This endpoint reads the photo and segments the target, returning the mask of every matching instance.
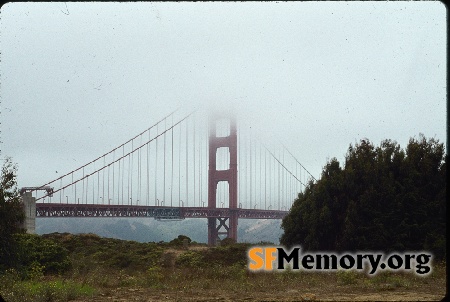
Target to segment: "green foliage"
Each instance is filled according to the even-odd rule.
[[[249,244],[239,243],[225,246],[220,246],[215,248],[206,250],[203,254],[204,261],[209,264],[213,264],[213,263],[222,265],[226,266],[230,266],[236,264],[243,264],[243,265],[247,263],[247,251],[250,246]]]
[[[70,281],[54,280],[56,281],[37,281],[34,280],[30,281],[16,281],[13,285],[6,287],[0,286],[0,290],[2,290],[4,299],[11,302],[34,301],[38,302],[43,301],[67,301],[85,297],[92,297],[96,291],[93,288],[85,284],[80,284],[76,282]]]
[[[95,262],[98,267],[123,269],[131,271],[141,271],[150,266],[158,265],[164,249],[155,243],[140,243],[132,241],[127,241],[109,238],[103,238],[93,234],[82,234],[78,235],[53,233],[54,234],[43,235],[43,237],[52,240],[61,244],[75,257],[83,260],[74,264],[76,269],[83,273],[91,269],[89,264]]]
[[[358,273],[354,271],[342,270],[338,270],[336,273],[337,280],[339,284],[348,285],[357,283],[357,280],[359,275]]]
[[[393,290],[400,287],[407,288],[411,286],[411,282],[410,278],[405,278],[405,276],[400,274],[396,274],[391,272],[384,272],[376,275],[365,280],[367,285],[379,288],[381,290]]]
[[[184,245],[186,241],[188,245],[189,244],[193,241],[187,236],[183,235],[179,235],[178,237],[174,239],[169,242],[169,245],[173,246],[177,246],[178,247],[184,246]]]
[[[39,280],[43,279],[45,266],[41,265],[36,261],[35,261],[31,263],[31,264],[28,268],[27,272],[27,276],[32,280]]]
[[[20,200],[16,179],[17,169],[17,165],[13,164],[11,158],[6,158],[1,172],[0,179],[0,271],[1,271],[18,266],[17,251],[17,244],[14,239],[14,234],[23,232],[22,225],[25,218],[24,210]]]
[[[155,286],[153,287],[159,286],[164,277],[163,272],[161,267],[155,266],[147,269],[146,274],[146,280],[150,286]]]
[[[223,239],[221,242],[221,246],[228,246],[232,245],[236,243],[236,241],[232,238],[226,237],[228,238]]]
[[[178,257],[175,264],[184,267],[200,267],[206,265],[204,261],[204,257],[203,256],[200,252],[194,251],[187,251],[182,254]]]
[[[283,272],[253,273],[247,270],[246,252],[251,245],[238,243],[229,246],[211,247],[201,246],[189,247],[190,251],[181,251],[168,244],[140,243],[100,237],[90,234],[73,235],[56,233],[41,236],[41,240],[49,241],[68,250],[72,265],[70,269],[61,276],[46,275],[42,277],[44,266],[36,261],[30,265],[30,279],[23,280],[23,276],[18,270],[10,269],[0,273],[0,295],[8,301],[79,301],[113,299],[139,299],[161,297],[161,293],[172,293],[168,298],[181,299],[186,296],[190,299],[204,298],[205,292],[209,295],[220,295],[226,293],[231,300],[255,300],[266,299],[273,293],[278,293],[284,298],[304,292],[304,288],[326,288],[339,285],[346,289],[361,286],[366,289],[388,290],[400,287],[428,288],[438,289],[445,286],[446,272],[445,262],[436,262],[433,267],[433,271],[429,277],[423,278],[408,274],[385,272],[369,277],[362,273],[345,271],[337,273],[311,272],[295,272],[289,269]],[[109,257],[128,251],[137,258],[126,268],[111,265]],[[286,297],[286,288],[290,290],[292,295]],[[161,260],[169,254],[166,264]],[[176,260],[176,266],[171,262]]]
[[[37,278],[45,274],[60,274],[68,270],[71,264],[68,255],[68,250],[51,240],[43,238],[42,236],[31,234],[17,234],[15,237],[19,247],[19,251],[18,255],[20,262],[20,264],[24,271],[26,276],[32,278]]]
[[[427,139],[422,135],[417,139],[411,138],[405,151],[395,141],[384,140],[378,148],[366,139],[355,146],[350,145],[345,160],[344,167],[334,158],[324,167],[320,181],[311,182],[295,201],[288,216],[281,222],[284,233],[281,238],[281,244],[289,246],[301,244],[305,250],[331,250],[335,251],[374,250],[402,252],[408,250],[430,250],[439,258],[445,257],[446,201],[446,161],[443,144],[433,139]]]

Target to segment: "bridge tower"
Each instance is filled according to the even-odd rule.
[[[228,182],[229,194],[229,203],[230,213],[229,217],[208,217],[208,245],[216,245],[220,235],[224,235],[237,241],[238,212],[237,203],[237,136],[236,119],[233,113],[228,115],[216,113],[210,115],[209,128],[209,160],[208,183],[208,208],[212,209],[217,208],[217,186],[220,181],[224,181]],[[227,170],[217,170],[216,165],[216,157],[218,148],[227,147],[228,149],[230,161],[230,165]],[[217,137],[217,122],[222,119],[229,119],[229,135],[224,137]]]

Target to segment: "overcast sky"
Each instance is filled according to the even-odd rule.
[[[54,171],[69,172],[126,141],[178,107],[186,109],[208,105],[233,104],[248,125],[281,140],[317,179],[328,158],[336,157],[341,163],[349,146],[366,137],[377,145],[384,139],[394,139],[404,148],[409,139],[422,133],[446,143],[446,9],[442,3],[430,1],[410,2],[327,2],[177,3],[8,3],[1,8],[1,156],[11,156],[19,166],[19,187],[41,185],[57,177]]]

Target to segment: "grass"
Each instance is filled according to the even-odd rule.
[[[94,288],[86,284],[83,284],[69,280],[64,280],[56,279],[57,280],[34,281],[16,281],[12,287],[2,289],[1,294],[4,299],[9,302],[20,302],[31,301],[35,302],[46,301],[70,301],[79,298],[92,297],[96,292]]]
[[[249,246],[245,243],[208,249],[205,245],[191,245],[187,251],[181,246],[165,243],[141,243],[104,238],[91,234],[85,235],[53,234],[45,236],[64,246],[70,253],[71,268],[59,276],[44,276],[38,272],[33,280],[22,280],[17,272],[9,271],[0,276],[0,293],[6,301],[52,301],[89,300],[93,297],[114,296],[118,289],[133,292],[138,289],[150,292],[161,292],[178,294],[175,298],[199,295],[203,296],[206,291],[215,295],[218,291],[233,295],[232,299],[251,298],[258,292],[258,300],[270,298],[274,292],[283,293],[289,292],[298,293],[313,292],[317,293],[354,292],[364,293],[368,291],[384,293],[399,291],[413,291],[431,292],[442,289],[445,293],[445,263],[435,263],[431,274],[427,277],[421,277],[411,273],[382,272],[374,276],[369,276],[363,273],[352,271],[324,272],[296,272],[287,270],[282,272],[248,272],[246,253]]]

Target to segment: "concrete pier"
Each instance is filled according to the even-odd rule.
[[[35,234],[36,228],[36,204],[35,197],[32,197],[32,192],[24,192],[21,197],[22,197],[23,207],[24,205],[25,219],[23,225],[23,226],[27,233],[31,234]]]

